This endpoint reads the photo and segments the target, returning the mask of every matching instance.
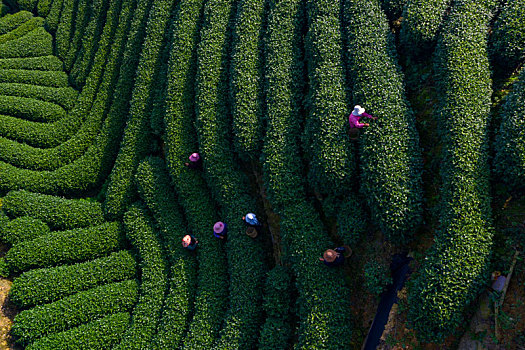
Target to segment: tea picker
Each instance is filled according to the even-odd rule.
[[[191,169],[195,169],[195,170],[203,168],[202,167],[202,159],[199,153],[192,153],[189,157],[189,162],[184,163],[184,165]]]

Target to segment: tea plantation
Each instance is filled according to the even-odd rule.
[[[4,337],[13,349],[207,349],[305,349],[361,349],[385,286],[391,281],[389,265],[392,254],[409,254],[411,271],[395,323],[412,334],[412,343],[423,348],[456,348],[490,283],[491,271],[508,272],[515,249],[520,263],[525,242],[525,41],[525,0],[2,0],[0,18],[0,276],[12,283],[4,308],[12,315]],[[353,251],[342,267],[329,267],[319,260],[325,251],[342,245]],[[369,124],[357,130],[349,127],[349,116],[357,104],[374,118],[359,120]],[[513,325],[516,336],[505,344],[511,348],[525,346],[525,322]],[[255,212],[260,223],[255,237],[248,234],[243,216]],[[214,236],[214,223],[226,223],[226,237]],[[194,236],[197,249],[183,249],[185,235]],[[196,151],[203,162],[193,167],[188,157]],[[509,206],[517,212],[509,222],[505,210]],[[515,280],[525,272],[518,266]]]

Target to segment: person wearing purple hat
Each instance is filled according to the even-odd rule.
[[[201,169],[202,167],[202,159],[199,154],[200,153],[192,153],[189,157],[189,162],[184,163],[184,165],[191,169]]]
[[[220,221],[218,222],[216,222],[213,227],[213,235],[218,238],[220,239],[224,239],[226,238],[227,228],[226,224]]]

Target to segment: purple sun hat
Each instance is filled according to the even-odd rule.
[[[200,158],[200,155],[197,153],[193,153],[189,156],[189,160],[193,162],[197,162]]]
[[[220,222],[216,222],[213,227],[214,233],[222,233],[225,227],[225,224],[223,222],[219,221]]]

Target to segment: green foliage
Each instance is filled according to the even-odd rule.
[[[117,8],[120,7],[121,1],[95,0],[90,4],[92,11],[90,21],[85,27],[82,40],[82,44],[74,63],[70,71],[70,76],[74,85],[81,87],[85,84],[87,78],[92,74],[91,70],[94,64],[95,58],[100,49],[100,42],[107,28],[111,29],[117,20],[119,12]],[[106,58],[104,54],[103,58]]]
[[[47,17],[49,15],[51,8],[51,7],[53,0],[38,0],[37,8],[37,12],[39,16],[43,17]]]
[[[129,251],[123,250],[113,253],[106,257],[102,257],[91,261],[70,265],[63,265],[57,267],[31,270],[22,274],[21,276],[15,279],[9,294],[10,300],[19,307],[26,308],[35,305],[53,302],[75,293],[102,285],[134,278],[136,273],[136,263],[132,254]]]
[[[71,42],[66,56],[64,59],[64,65],[69,72],[73,65],[78,54],[82,47],[82,39],[85,33],[86,26],[88,25],[90,17],[90,8],[91,0],[79,0],[76,5],[75,16],[73,24],[74,24],[74,30],[71,34]],[[116,44],[120,41],[115,40]]]
[[[68,140],[53,148],[43,149],[0,139],[0,152],[2,160],[18,167],[39,170],[54,170],[63,166],[80,157],[93,142],[102,126],[102,122],[108,111],[111,103],[111,97],[117,83],[118,74],[126,42],[126,38],[130,29],[130,17],[131,10],[128,5],[135,2],[125,1],[120,13],[121,18],[113,39],[120,45],[112,45],[110,53],[105,65],[101,83],[98,87],[98,93],[92,86],[90,77],[82,93],[78,102],[70,113],[71,125],[70,129],[75,131],[74,135]],[[74,124],[83,119],[86,119],[77,131]],[[95,61],[94,73],[103,66]],[[102,44],[98,48],[103,49]]]
[[[72,32],[70,32],[74,29],[72,26],[74,6],[74,0],[64,0],[59,23],[57,30],[55,34],[55,42],[56,52],[57,56],[64,60],[67,55],[71,41]]]
[[[234,0],[212,0],[204,3],[204,22],[200,33],[201,39],[197,51],[196,102],[197,120],[196,124],[201,154],[204,158],[205,176],[212,193],[221,207],[221,220],[228,225],[228,237],[226,245],[230,278],[230,306],[224,318],[225,327],[221,331],[220,338],[215,345],[215,349],[238,348],[251,348],[256,341],[262,314],[261,302],[262,296],[261,288],[264,271],[263,253],[259,242],[247,236],[241,217],[256,208],[255,201],[250,194],[247,176],[239,170],[238,163],[234,160],[230,142],[231,115],[227,107],[228,95],[228,59],[230,38],[228,34],[231,27],[230,21],[234,12]]]
[[[366,217],[362,210],[356,196],[348,196],[338,209],[337,218],[337,235],[345,244],[352,245],[356,244],[366,229]]]
[[[291,291],[292,287],[290,275],[288,270],[281,266],[275,266],[268,274],[265,286],[264,297],[264,302],[263,306],[267,316],[266,320],[262,328],[259,340],[258,349],[263,350],[271,350],[286,349],[292,332],[290,315],[292,302]]]
[[[66,115],[66,111],[58,105],[43,101],[21,97],[11,96],[0,96],[0,114],[7,115],[31,121],[46,122],[52,122],[65,117]]]
[[[64,0],[53,0],[53,2],[49,10],[49,12],[46,18],[46,29],[52,32],[56,32],[56,31],[58,27],[61,10],[62,8],[62,4]],[[39,0],[39,2],[46,1],[44,0]]]
[[[364,277],[366,290],[371,294],[375,296],[378,296],[386,290],[387,285],[392,283],[392,277],[390,271],[389,266],[376,260],[370,260],[365,263],[364,270]]]
[[[2,199],[2,208],[10,217],[26,216],[30,216],[36,219],[40,219],[52,228],[58,230],[64,230],[101,224],[104,222],[101,204],[84,200],[72,199],[67,199],[50,195],[40,194],[22,190],[18,191],[11,191]]]
[[[231,57],[231,90],[233,125],[233,139],[235,148],[241,159],[246,160],[250,159],[257,160],[259,156],[262,141],[263,125],[262,117],[263,109],[262,69],[263,65],[262,44],[263,23],[265,8],[265,0],[244,0],[239,2],[234,26],[233,45],[233,51]]]
[[[151,105],[153,101],[153,91],[155,73],[160,68],[159,61],[161,57],[162,46],[167,45],[164,41],[164,34],[168,27],[173,3],[166,0],[156,0],[153,5],[148,21],[145,40],[136,74],[136,80],[130,104],[129,115],[120,149],[112,171],[109,178],[109,184],[104,207],[106,215],[111,218],[117,218],[122,216],[127,207],[134,200],[134,186],[133,177],[139,162],[151,149],[151,136],[150,121]]]
[[[133,310],[131,324],[124,334],[121,343],[114,349],[146,349],[153,339],[160,316],[167,285],[166,262],[162,250],[160,241],[156,236],[152,218],[141,208],[134,206],[125,213],[123,220],[127,236],[133,246],[138,252],[141,271],[141,281],[138,301]]]
[[[4,43],[0,44],[0,58],[36,57],[50,55],[53,53],[52,44],[52,36],[42,27],[38,27],[25,35],[17,39],[8,41]]]
[[[21,10],[33,11],[35,8],[38,0],[17,0],[18,5]]]
[[[405,98],[402,72],[397,62],[393,38],[386,19],[377,0],[373,1],[346,1],[344,12],[347,43],[348,68],[354,103],[362,106],[378,120],[370,122],[370,126],[363,129],[359,141],[361,164],[361,190],[371,211],[372,219],[389,239],[398,245],[410,240],[422,219],[422,190],[421,181],[422,159],[418,135],[415,125],[415,118]]]
[[[136,178],[140,195],[151,211],[159,227],[160,234],[159,239],[162,244],[165,255],[169,263],[169,290],[164,301],[162,315],[159,320],[158,333],[152,343],[155,349],[165,349],[178,348],[180,344],[192,311],[197,265],[192,253],[185,251],[181,248],[181,238],[188,233],[170,183],[170,179],[163,161],[159,158],[147,158],[140,163],[137,171]]]
[[[59,194],[80,194],[100,186],[106,178],[113,165],[127,117],[129,102],[139,55],[135,54],[140,50],[144,36],[144,30],[150,3],[143,1],[138,3],[139,7],[132,11],[133,16],[119,76],[112,104],[108,115],[104,121],[101,131],[94,142],[82,156],[65,166],[53,171],[35,171],[17,168],[5,163],[0,162],[0,171],[2,175],[0,179],[0,190],[5,190],[25,188],[35,192]]]
[[[35,70],[13,69],[0,69],[0,83],[12,83],[36,85],[50,87],[63,88],[68,87],[68,78],[66,73],[57,71],[39,71]]]
[[[28,216],[21,216],[4,224],[0,227],[1,241],[13,244],[23,241],[30,240],[49,233],[50,231],[49,226],[41,220]]]
[[[57,57],[53,56],[39,56],[41,57],[16,58],[0,59],[0,69],[15,69],[47,71],[59,71],[63,70],[63,65],[61,61]],[[31,88],[29,85],[27,88]]]
[[[110,348],[118,343],[129,324],[130,317],[129,313],[119,312],[97,320],[87,323],[75,328],[62,332],[50,335],[39,339],[25,348],[28,350],[97,350],[105,348]]]
[[[8,14],[0,18],[0,36],[10,32],[33,18],[33,13],[26,11],[20,11],[13,14]]]
[[[43,26],[44,21],[45,20],[39,17],[35,17],[25,22],[13,30],[0,36],[0,45],[11,40],[15,40],[20,38],[35,29]]]
[[[175,13],[172,46],[169,63],[165,120],[166,130],[166,161],[178,199],[186,214],[188,225],[192,232],[200,233],[197,254],[199,270],[194,306],[195,311],[183,342],[185,349],[210,349],[218,335],[228,300],[224,297],[228,292],[227,264],[221,242],[211,235],[213,224],[218,221],[217,210],[205,183],[199,172],[189,169],[183,165],[189,155],[197,149],[194,125],[194,84],[197,41],[198,37],[199,19],[203,4],[203,0],[181,0]]]
[[[136,302],[138,297],[138,283],[134,280],[129,280],[122,282],[108,284],[75,294],[50,304],[41,305],[21,312],[15,316],[14,324],[11,330],[11,334],[15,337],[17,342],[23,344],[27,344],[36,340],[39,338],[61,332],[116,312],[125,312],[130,310]]]
[[[308,182],[315,191],[325,194],[338,194],[342,192],[346,195],[351,185],[355,166],[352,148],[347,135],[348,113],[342,50],[342,38],[340,18],[340,2],[328,0],[307,2],[308,31],[305,38],[306,58],[308,63],[309,93],[306,102],[309,113],[306,118],[306,122],[304,130],[304,145],[306,157],[309,162]]]
[[[435,243],[410,288],[408,316],[421,341],[441,342],[462,322],[465,308],[475,299],[486,280],[492,240],[490,197],[488,175],[488,130],[490,115],[491,85],[486,36],[490,15],[491,0],[482,1],[457,0],[439,39],[436,53],[435,74],[440,102],[437,111],[437,118],[440,124],[442,151],[440,205],[437,212],[439,223],[435,236]]]
[[[494,63],[513,69],[517,67],[520,63],[524,63],[525,57],[525,0],[507,0],[499,16],[495,22],[493,28],[493,32],[490,39],[491,43],[491,52]]]
[[[31,98],[57,104],[68,110],[72,108],[78,95],[78,92],[70,87],[64,87],[58,88],[12,83],[0,83],[0,94],[4,95]],[[0,60],[0,66],[3,64]],[[21,61],[19,64],[23,64]]]
[[[513,90],[506,98],[502,113],[502,121],[497,134],[495,144],[496,154],[494,160],[494,166],[499,178],[513,189],[521,188],[525,186],[525,69],[522,68],[518,79],[513,85]]]
[[[447,9],[450,5],[451,0],[408,0],[404,9],[402,26],[400,34],[400,41],[403,48],[411,57],[416,57],[426,51],[431,51],[432,47],[436,41],[438,32],[440,28]]]
[[[264,149],[264,177],[271,204],[280,217],[280,234],[283,245],[283,258],[292,266],[299,295],[297,302],[300,320],[297,349],[343,349],[350,343],[352,334],[349,304],[349,292],[345,285],[342,272],[338,269],[329,269],[318,261],[324,248],[333,248],[318,214],[311,203],[306,198],[301,160],[296,155],[300,153],[300,141],[301,119],[300,107],[302,100],[303,57],[300,50],[302,41],[302,23],[303,9],[301,1],[270,1],[270,12],[268,22],[266,66],[266,99],[268,118],[268,129],[266,135]],[[276,324],[272,320],[266,327],[260,341],[264,344],[283,344],[285,335],[275,330]]]
[[[61,264],[78,262],[103,256],[124,246],[124,241],[121,232],[121,228],[117,221],[87,228],[82,228],[65,231],[59,231],[40,236],[32,240],[20,242],[14,245],[2,259],[4,259],[11,274],[26,271],[33,268],[48,267],[55,266]]]

